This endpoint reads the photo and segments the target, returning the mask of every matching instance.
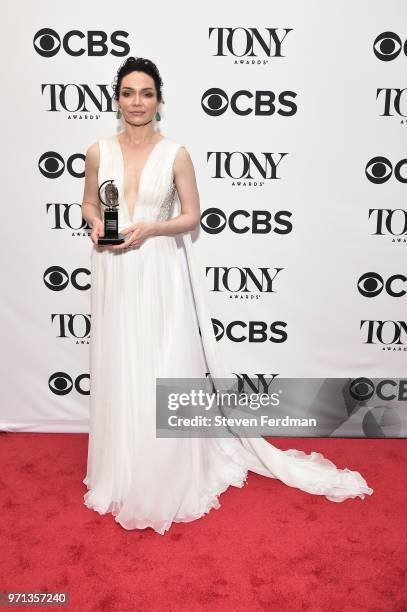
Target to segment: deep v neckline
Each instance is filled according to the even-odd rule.
[[[121,186],[120,184],[124,206],[126,210],[126,214],[130,222],[134,221],[133,220],[136,207],[139,197],[142,185],[142,182],[145,171],[157,147],[166,137],[162,136],[160,140],[156,142],[148,155],[144,164],[141,171],[139,180],[138,189],[133,205],[132,213],[130,215],[130,211],[125,195],[124,190],[125,168],[125,162],[122,147],[117,134],[114,137],[114,138],[117,145],[121,162]]]

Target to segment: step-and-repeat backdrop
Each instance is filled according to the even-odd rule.
[[[297,2],[199,3],[192,6],[185,2],[138,4],[121,0],[114,3],[8,2],[2,38],[3,89],[2,102],[3,123],[1,336],[3,349],[1,431],[86,432],[88,428],[90,313],[90,229],[81,217],[85,151],[94,141],[125,129],[115,114],[112,84],[118,67],[128,55],[147,57],[156,63],[164,80],[161,119],[155,128],[188,148],[195,166],[201,201],[201,228],[193,240],[219,348],[242,384],[264,391],[277,378],[302,378],[304,392],[293,393],[293,411],[306,414],[315,404],[325,416],[324,427],[310,435],[405,436],[407,387],[407,211],[406,203],[407,45],[407,5],[397,2],[362,1],[355,3]]]

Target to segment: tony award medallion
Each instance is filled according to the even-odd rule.
[[[98,238],[98,245],[117,244],[122,244],[125,240],[123,235],[118,233],[118,191],[114,183],[113,178],[109,180],[105,181],[99,186],[98,195],[99,199],[105,207],[104,214],[104,236]],[[101,197],[102,189],[104,193],[104,198]]]

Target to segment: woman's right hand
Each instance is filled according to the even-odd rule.
[[[97,247],[101,248],[101,245],[98,245],[98,238],[104,236],[104,224],[100,218],[96,217],[93,219],[92,226],[92,230],[90,236],[90,237],[92,241]]]

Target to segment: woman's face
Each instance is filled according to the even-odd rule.
[[[144,124],[153,119],[155,114],[158,109],[158,103],[156,93],[154,80],[151,76],[143,72],[133,71],[122,78],[120,87],[119,104],[125,121],[135,125]]]

